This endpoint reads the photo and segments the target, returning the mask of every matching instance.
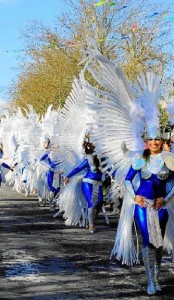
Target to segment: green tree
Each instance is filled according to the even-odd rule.
[[[150,70],[162,76],[166,75],[164,71],[169,65],[171,71],[173,63],[173,58],[167,45],[172,45],[170,38],[170,31],[171,23],[166,21],[167,10],[163,9],[161,5],[155,6],[151,0],[145,1],[146,0],[138,1],[138,5],[134,0],[107,1],[100,5],[100,1],[88,0],[64,0],[64,5],[66,9],[66,13],[61,18],[57,18],[57,22],[55,31],[49,28],[40,23],[36,22],[29,26],[23,36],[26,46],[26,53],[30,59],[21,66],[21,74],[17,83],[12,89],[12,96],[13,104],[26,107],[29,104],[33,105],[36,111],[43,114],[50,103],[57,107],[62,106],[66,98],[69,93],[74,76],[77,76],[84,64],[79,64],[83,59],[87,59],[88,55],[88,50],[91,40],[95,41],[96,45],[100,52],[108,58],[116,61],[123,69],[129,79],[133,81],[140,72]],[[165,32],[161,31],[161,23],[165,22]],[[92,80],[88,74],[87,74],[88,81]],[[141,11],[143,6],[146,11]]]
[[[27,109],[28,105],[32,105],[37,113],[43,114],[51,103],[55,109],[62,106],[71,89],[73,77],[78,75],[81,67],[78,64],[80,54],[77,48],[73,49],[68,43],[62,47],[63,43],[57,34],[53,33],[49,30],[38,23],[34,23],[30,28],[31,34],[30,36],[28,32],[25,36],[27,43],[26,51],[30,58],[30,60],[21,64],[21,73],[16,84],[12,88],[11,93],[13,105]],[[36,33],[39,25],[41,29],[40,35],[36,38],[35,35],[35,31]]]

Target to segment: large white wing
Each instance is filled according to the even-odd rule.
[[[86,83],[81,73],[80,79],[75,79],[73,83],[71,92],[65,102],[64,106],[61,111],[62,120],[61,123],[61,133],[59,138],[60,144],[60,150],[61,156],[64,162],[63,166],[66,174],[70,172],[74,167],[81,163],[84,158],[84,151],[82,146],[84,141],[85,133],[91,129],[89,123],[93,120],[91,112],[87,107],[85,102],[86,92]]]
[[[100,88],[94,88],[90,86],[87,87],[86,102],[90,109],[94,110],[96,113],[93,125],[92,136],[96,146],[96,153],[102,160],[103,171],[105,171],[112,168],[112,173],[115,169],[121,178],[127,168],[129,159],[125,155],[121,149],[122,144],[126,143],[127,148],[132,151],[136,151],[142,149],[141,135],[142,131],[134,133],[131,126],[131,120],[130,113],[134,111],[137,115],[135,117],[139,123],[139,127],[143,127],[144,124],[140,117],[130,91],[129,85],[122,72],[114,63],[99,55],[96,55],[93,60],[90,66],[88,66],[88,70],[98,84]],[[137,142],[139,146],[137,150]]]

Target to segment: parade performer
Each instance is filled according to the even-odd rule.
[[[6,112],[6,113],[1,120],[0,136],[2,136],[4,141],[4,145],[7,150],[5,155],[8,155],[8,164],[14,166],[14,171],[11,175],[9,171],[6,177],[6,184],[13,186],[13,189],[21,193],[25,192],[25,195],[32,194],[36,187],[35,185],[36,181],[35,170],[36,160],[38,156],[40,158],[41,154],[37,155],[39,148],[40,137],[42,133],[40,123],[39,116],[37,115],[32,107],[28,107],[28,111],[25,111],[25,116],[19,108],[15,113]]]
[[[3,162],[3,154],[4,156],[3,148],[3,144],[0,140],[0,186],[1,188],[1,184],[4,183],[5,183],[5,177],[3,173],[3,169],[1,168],[5,168],[9,170],[13,171],[13,167],[12,167],[7,164]]]
[[[63,217],[67,226],[75,226],[86,227],[90,224],[89,229],[92,234],[94,231],[94,219],[93,215],[96,204],[98,209],[102,206],[102,175],[99,169],[99,164],[98,157],[93,153],[94,149],[94,145],[89,135],[91,126],[89,124],[95,116],[95,111],[90,110],[86,105],[85,101],[86,93],[86,81],[83,75],[83,71],[79,74],[79,79],[74,79],[71,92],[65,102],[64,106],[61,110],[62,119],[61,126],[61,132],[58,138],[58,141],[60,145],[60,150],[64,157],[61,155],[65,177],[65,183],[69,182],[63,189],[57,201],[58,212],[53,216],[56,217],[62,213],[63,213]],[[107,223],[109,222],[103,206],[102,209]],[[76,165],[75,169],[72,168]]]
[[[160,130],[158,107],[158,103],[160,98],[160,79],[151,73],[137,77],[138,83],[134,85],[134,90],[125,78],[121,70],[112,62],[101,56],[100,53],[92,54],[92,60],[88,70],[102,88],[101,90],[90,87],[86,99],[88,104],[91,109],[95,109],[97,113],[92,132],[91,133],[94,143],[97,142],[98,146],[94,152],[101,157],[108,157],[105,161],[103,167],[103,171],[112,167],[111,174],[115,171],[115,180],[124,190],[124,197],[114,246],[111,256],[115,256],[119,260],[128,265],[139,262],[138,250],[139,246],[135,249],[132,228],[134,222],[137,226],[141,234],[143,245],[142,254],[148,282],[147,293],[154,294],[161,289],[158,282],[159,271],[163,253],[163,248],[167,249],[169,253],[173,252],[174,246],[174,227],[173,223],[174,211],[174,180],[173,176],[174,166],[174,155],[166,151],[162,151],[163,142]]]
[[[46,138],[45,136],[43,145],[45,150],[47,150],[47,152],[40,158],[40,162],[46,164],[48,168],[47,169],[45,176],[46,176],[46,184],[48,191],[48,196],[49,204],[51,209],[54,209],[54,203],[53,201],[54,199],[60,191],[60,188],[62,180],[62,175],[63,171],[59,169],[59,162],[57,161],[52,160],[50,157],[51,150],[50,147],[51,145],[50,140],[47,136]],[[44,206],[46,199],[43,203],[43,194],[44,187],[40,181],[38,181],[38,186],[39,204],[41,205],[43,204]]]
[[[88,210],[88,218],[89,232],[92,233],[94,232],[94,226],[95,210],[100,210],[102,206],[103,202],[102,178],[102,173],[99,168],[99,161],[96,155],[94,155],[94,150],[95,146],[89,141],[89,137],[88,135],[87,140],[84,141],[83,146],[85,150],[86,156],[86,157],[82,163],[68,174],[65,179],[65,184],[67,184],[68,183],[70,178],[85,169],[87,172],[83,178],[82,181],[82,191],[84,195],[87,202]],[[97,195],[97,203],[94,202],[94,201],[95,191]]]
[[[163,241],[167,222],[169,217],[168,210],[166,206],[167,202],[174,193],[174,179],[171,171],[173,171],[173,167],[168,164],[167,158],[162,151],[163,140],[161,138],[159,133],[154,135],[150,134],[146,139],[147,148],[141,156],[134,157],[131,167],[125,179],[125,183],[129,196],[129,201],[134,200],[133,211],[134,219],[141,233],[143,240],[143,250],[142,250],[144,265],[145,265],[148,283],[147,294],[154,294],[161,289],[159,285],[158,280],[163,251]],[[134,178],[138,174],[140,180],[138,189],[136,190],[133,183]],[[116,238],[115,248],[113,250],[113,254],[117,254],[119,240],[120,238],[118,229],[118,234]]]

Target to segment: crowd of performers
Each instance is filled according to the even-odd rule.
[[[122,198],[122,206],[114,245],[111,255],[125,264],[131,265],[139,262],[139,255],[132,229],[134,224],[139,231],[142,238],[142,255],[147,277],[147,293],[151,295],[155,294],[161,290],[158,279],[164,250],[172,255],[174,246],[174,160],[172,131],[165,133],[165,128],[161,128],[158,110],[160,81],[157,77],[150,73],[138,78],[138,84],[134,84],[134,90],[129,85],[120,69],[112,62],[103,57],[98,53],[92,52],[90,64],[86,67],[102,89],[93,87],[85,80],[83,72],[79,75],[79,79],[75,79],[71,93],[62,109],[58,111],[54,110],[50,106],[44,117],[40,118],[31,107],[24,113],[19,110],[13,113],[8,110],[1,119],[0,128],[0,185],[4,183],[12,186],[14,190],[29,195],[37,195],[40,207],[49,204],[51,210],[59,210],[54,214],[54,218],[62,212],[66,225],[77,225],[87,227],[90,233],[95,233],[95,215],[102,210],[108,223],[108,219],[103,202],[104,183],[108,182],[106,197],[110,203],[118,203],[118,199]],[[174,111],[171,103],[169,109],[169,117],[172,123]]]

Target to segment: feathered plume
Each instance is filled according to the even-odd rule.
[[[155,75],[155,74],[147,72],[146,74],[143,74],[137,77],[137,84],[134,85],[135,94],[136,100],[144,111],[145,130],[146,132],[145,133],[147,136],[154,137],[158,136],[160,133],[159,129],[160,127],[159,116],[158,105],[160,98],[160,78]]]
[[[174,99],[172,99],[172,100],[169,104],[168,103],[167,110],[169,114],[169,122],[170,120],[171,124],[174,124]]]

